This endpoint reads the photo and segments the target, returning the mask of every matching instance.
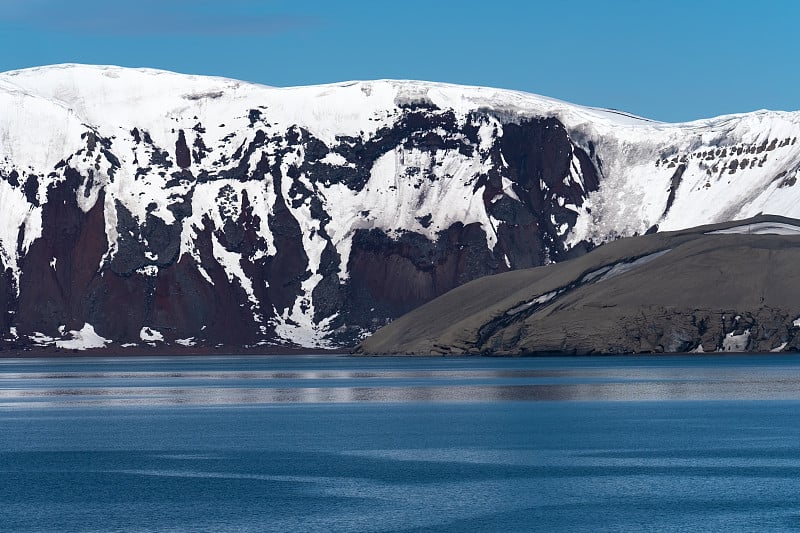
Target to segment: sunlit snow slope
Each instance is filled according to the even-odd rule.
[[[386,322],[452,288],[483,275],[558,261],[619,236],[748,217],[761,212],[800,218],[800,187],[795,187],[800,167],[800,114],[767,111],[680,124],[661,124],[614,111],[581,107],[525,93],[420,82],[380,81],[280,89],[217,78],[189,76],[147,69],[64,65],[0,73],[0,311],[0,346],[50,345],[63,347],[271,345],[348,346]]]

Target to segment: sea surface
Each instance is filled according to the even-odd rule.
[[[736,356],[491,359],[487,358],[358,358],[327,356],[28,359],[0,359],[0,531],[426,531],[788,531],[800,529],[800,355],[752,357]]]

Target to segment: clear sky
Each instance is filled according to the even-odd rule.
[[[449,0],[71,0],[0,0],[0,71],[47,64],[72,62],[154,67],[189,73],[219,75],[279,86],[381,78],[420,79],[518,89],[583,104],[615,108],[668,122],[762,109],[800,110],[800,2],[789,0],[765,2],[734,0],[548,0],[453,1]]]

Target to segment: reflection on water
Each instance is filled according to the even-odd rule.
[[[800,357],[666,357],[486,359],[320,357],[287,357],[0,360],[0,531],[347,531],[528,532],[796,530],[800,523],[797,483],[800,472]]]
[[[56,360],[52,359],[0,360],[0,408],[106,405],[110,406],[237,405],[288,403],[554,401],[740,400],[744,399],[777,400],[800,399],[800,356],[748,357],[655,357],[494,359],[478,358],[418,359],[414,358],[368,359],[327,356],[296,357],[130,358]]]

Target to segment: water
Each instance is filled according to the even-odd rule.
[[[0,360],[0,530],[31,531],[382,531],[751,531],[800,529],[800,356],[499,359],[362,359],[327,357],[278,357]]]

